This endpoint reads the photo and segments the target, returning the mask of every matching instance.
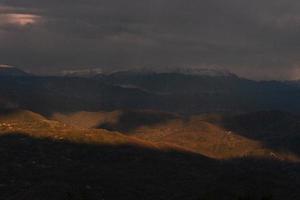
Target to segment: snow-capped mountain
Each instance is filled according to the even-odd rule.
[[[65,70],[61,72],[61,75],[69,77],[91,77],[99,75],[103,73],[103,70],[99,68],[88,68],[86,69],[70,70]]]

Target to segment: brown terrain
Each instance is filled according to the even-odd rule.
[[[170,113],[158,112],[147,110],[142,111],[126,111],[104,112],[80,112],[67,115],[56,114],[52,117],[54,119],[73,126],[85,128],[101,128],[113,131],[117,131],[130,136],[164,146],[167,145],[180,147],[195,153],[198,153],[214,159],[228,159],[246,157],[263,157],[276,159],[293,161],[297,162],[300,161],[297,155],[291,152],[276,150],[265,146],[263,142],[259,140],[246,137],[236,131],[226,127],[222,122],[226,120],[225,116],[218,114],[203,115],[187,117],[181,117],[178,115]]]
[[[194,200],[219,199],[265,199],[299,199],[300,195],[297,191],[300,181],[296,178],[300,175],[297,153],[289,150],[282,151],[265,144],[263,140],[251,138],[241,134],[235,126],[231,131],[227,126],[232,125],[221,115],[205,115],[186,117],[169,113],[159,112],[146,110],[142,111],[131,111],[99,112],[95,113],[83,112],[68,114],[54,114],[50,120],[38,114],[28,111],[17,110],[3,112],[0,117],[0,160],[2,164],[0,168],[0,199],[36,200],[41,199],[67,199],[93,200],[104,199],[188,199]]]

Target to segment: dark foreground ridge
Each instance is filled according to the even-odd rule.
[[[49,139],[33,138],[21,133],[7,133],[0,136],[0,199],[37,200],[73,200],[126,199],[130,200],[139,199],[167,199],[185,199],[189,200],[224,199],[300,199],[300,194],[298,190],[300,183],[300,169],[298,164],[269,160],[249,159],[239,159],[224,161],[218,161],[194,154],[175,151],[166,151],[131,145],[101,145],[60,141]]]

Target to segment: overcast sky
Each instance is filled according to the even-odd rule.
[[[37,73],[52,73],[67,69],[100,68],[108,70],[138,68],[190,67],[197,68],[216,68],[227,69],[244,77],[258,79],[300,79],[300,0],[294,0],[0,0],[0,64],[12,65]]]

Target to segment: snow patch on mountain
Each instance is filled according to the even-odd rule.
[[[63,70],[62,73],[63,76],[74,77],[92,77],[103,73],[103,70],[100,68],[86,68],[88,69],[68,70]]]
[[[217,77],[236,77],[236,75],[227,70],[214,69],[204,68],[176,68],[156,69],[150,69],[142,68],[138,68],[136,69],[115,71],[109,74],[118,74],[123,73],[121,74],[136,75],[148,75],[155,74],[174,73],[188,75],[202,76]]]

